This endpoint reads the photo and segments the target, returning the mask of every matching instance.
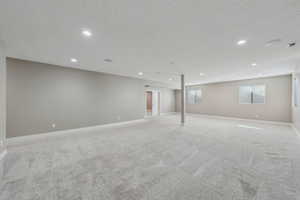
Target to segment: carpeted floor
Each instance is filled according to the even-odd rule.
[[[195,200],[199,199],[208,200],[295,200],[300,199],[300,142],[295,132],[288,125],[276,125],[246,121],[228,120],[196,116],[189,116],[187,125],[183,127],[179,125],[179,116],[173,115],[152,119],[148,119],[144,122],[110,128],[102,128],[56,137],[41,139],[15,146],[9,146],[7,155],[2,162],[0,178],[0,200],[132,200]]]

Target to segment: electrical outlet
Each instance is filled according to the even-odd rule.
[[[121,120],[121,117],[119,116],[117,116],[117,120]]]
[[[259,115],[255,115],[256,118],[259,118]]]
[[[56,124],[52,124],[52,128],[56,128]]]

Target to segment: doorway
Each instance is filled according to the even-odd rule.
[[[152,91],[147,91],[146,94],[146,102],[147,100],[146,105],[146,114],[147,116],[151,116],[152,114]]]
[[[155,90],[151,91],[146,91],[146,116],[155,116],[160,115],[160,92],[158,91],[154,91]]]

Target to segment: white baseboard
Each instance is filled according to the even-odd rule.
[[[94,126],[85,127],[73,129],[64,130],[49,132],[23,136],[17,137],[7,138],[6,141],[6,145],[9,146],[13,146],[20,145],[33,142],[34,141],[39,140],[43,140],[58,137],[66,136],[66,135],[79,133],[82,131],[92,131],[100,129],[118,126],[122,126],[136,123],[143,122],[146,120],[144,119],[137,119],[139,120],[135,120],[120,122],[106,124]]]
[[[2,152],[1,154],[0,152],[0,161],[4,158],[7,153],[7,150],[5,148]]]
[[[173,115],[178,113],[176,112],[168,112],[164,113],[160,113],[160,116]]]
[[[256,119],[240,118],[234,117],[230,117],[215,115],[200,114],[194,113],[186,113],[187,116],[202,117],[208,117],[217,119],[230,120],[246,121],[251,122],[262,123],[278,125],[285,125],[290,126],[293,124],[290,122],[286,122],[274,121],[262,120]]]
[[[167,112],[165,113],[161,113],[158,115],[151,116],[150,114],[149,116],[145,115],[144,118],[148,119],[146,118],[155,118],[163,116],[172,115],[174,115],[178,113],[176,112]]]
[[[300,132],[299,131],[293,123],[292,122],[291,126],[298,137],[300,137]]]
[[[6,139],[6,145],[9,146],[14,146],[32,142],[38,140],[48,139],[66,135],[79,133],[82,131],[91,131],[99,129],[125,125],[137,123],[146,121],[144,120],[146,119],[137,119],[139,120],[135,120],[113,123],[100,125],[80,128],[57,131],[52,132],[42,133],[32,135],[16,137]],[[204,117],[208,117],[217,119],[232,120],[247,121],[249,122],[266,123],[278,125],[288,125],[292,127],[300,138],[300,133],[294,125],[294,124],[286,122],[269,121],[263,120],[258,120],[241,118],[229,117],[213,115],[208,115],[192,113],[187,113],[187,116]],[[170,112],[168,113],[163,113],[162,112],[160,116],[153,116],[156,117],[178,114],[178,112]],[[0,159],[5,156],[7,152],[6,150],[0,154]]]

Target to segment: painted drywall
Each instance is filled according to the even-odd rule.
[[[160,88],[160,95],[161,103],[160,101],[161,108],[160,112],[162,113],[166,113],[175,112],[175,90],[171,90],[166,88],[162,88],[161,90]]]
[[[238,81],[234,81],[218,83],[199,85],[202,90],[202,100],[200,104],[193,104],[195,105],[187,104],[186,107],[186,113],[195,113],[213,115],[242,118],[265,120],[287,122],[291,122],[291,108],[292,84],[292,79],[291,75],[285,75],[283,76],[278,76],[265,78],[253,79]],[[266,104],[239,104],[239,86],[244,85],[251,85],[254,84],[262,84],[266,85]],[[176,93],[176,111],[180,111],[180,89]]]
[[[297,103],[296,104],[295,97],[295,93],[297,88],[298,90],[298,95],[300,95],[300,90],[299,92],[300,86],[300,67],[296,67],[292,77],[293,84],[292,85],[292,104],[292,121],[294,125],[300,133],[300,106],[299,102]],[[298,78],[298,82],[297,80]],[[296,85],[297,83],[297,87]]]
[[[145,113],[145,86],[148,82],[144,80],[81,70],[39,63],[8,58],[7,63],[7,137],[14,137],[60,130],[71,129],[104,124],[139,119],[143,118]],[[171,111],[175,111],[175,106],[164,105],[172,101],[170,95],[174,91],[166,88],[162,95],[165,99],[162,107],[163,111]],[[173,100],[175,103],[175,95]]]
[[[6,129],[6,62],[4,48],[1,42],[0,43],[0,155],[1,157],[1,153],[4,151],[5,147]]]

